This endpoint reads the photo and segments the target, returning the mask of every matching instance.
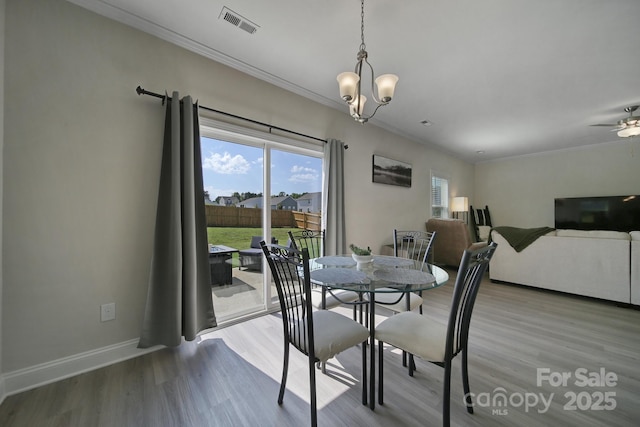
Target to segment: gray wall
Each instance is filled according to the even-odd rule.
[[[488,205],[492,216],[493,225],[507,225],[527,228],[545,226],[554,227],[554,199],[560,197],[600,196],[640,194],[640,139],[620,139],[616,142],[563,151],[559,151],[478,164],[475,168],[475,198],[478,206]]]
[[[201,104],[319,137],[339,138],[350,145],[346,154],[347,240],[378,247],[390,239],[393,227],[422,228],[429,215],[430,170],[447,171],[452,180],[452,193],[473,197],[473,166],[431,149],[383,131],[370,124],[361,127],[343,111],[330,109],[150,36],[104,18],[62,0],[8,0],[7,7],[5,62],[4,193],[3,241],[2,370],[5,374],[135,339],[139,334],[146,294],[155,214],[164,111],[157,99],[135,95],[136,85],[158,92],[177,90],[198,99]],[[413,164],[413,186],[409,189],[371,183],[371,156],[375,153]],[[103,323],[99,322],[99,305],[108,302],[117,302],[117,320]]]

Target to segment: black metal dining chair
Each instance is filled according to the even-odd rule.
[[[327,291],[327,287],[314,287],[312,282],[312,292],[311,296],[312,304],[316,309],[332,309],[343,304],[348,304],[353,305],[353,317],[355,321],[357,313],[356,309],[363,305],[356,302],[362,298],[356,292],[344,290],[335,290]],[[298,250],[305,248],[308,250],[310,258],[317,258],[325,256],[325,234],[324,230],[318,231],[304,229],[297,231],[288,230],[290,245]]]
[[[429,232],[416,230],[410,231],[400,231],[394,228],[393,232],[394,244],[394,256],[410,259],[420,263],[419,270],[428,271],[428,259],[436,236],[436,232]],[[423,301],[421,293],[408,292],[401,301],[394,302],[398,297],[392,294],[379,293],[376,297],[376,302],[381,304],[386,308],[396,313],[418,309],[421,314]]]
[[[417,230],[401,231],[393,229],[394,249],[394,256],[410,259],[419,263],[418,269],[424,271],[428,271],[429,266],[428,262],[434,240],[436,236],[436,232],[429,232]],[[377,304],[395,313],[399,313],[407,311],[412,311],[417,308],[422,315],[423,311],[422,305],[424,301],[422,297],[422,291],[416,293],[410,292],[405,293],[402,298],[399,298],[396,293],[377,293],[375,298]],[[403,366],[407,366],[407,353],[403,350],[402,361]],[[415,365],[409,367],[409,374],[412,375]]]
[[[284,352],[283,369],[278,402],[281,406],[283,401],[287,378],[289,358],[289,349],[291,344],[308,357],[310,388],[311,426],[317,426],[317,410],[315,364],[325,362],[346,349],[362,343],[362,400],[366,403],[366,351],[364,343],[369,336],[369,331],[359,323],[345,316],[329,310],[313,310],[310,297],[311,289],[309,253],[306,248],[298,249],[273,244],[267,245],[263,240],[260,244],[269,265],[277,291],[282,314],[284,337]]]
[[[427,314],[423,315],[413,312],[405,312],[390,317],[379,324],[376,328],[375,333],[378,344],[379,365],[378,394],[379,404],[383,405],[383,348],[385,343],[409,352],[411,360],[414,355],[444,368],[443,415],[443,425],[447,427],[450,423],[450,387],[452,358],[462,352],[462,376],[465,402],[469,413],[473,413],[473,405],[470,394],[467,365],[469,328],[473,309],[479,286],[497,246],[495,242],[477,251],[465,250],[462,257],[455,283],[449,316],[446,322]],[[408,365],[413,366],[413,359]]]

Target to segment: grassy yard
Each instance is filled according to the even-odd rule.
[[[207,229],[208,233],[208,243],[216,245],[224,245],[239,249],[246,249],[250,247],[252,236],[263,234],[260,228],[255,228],[216,227],[210,227]],[[287,232],[290,230],[299,230],[296,228],[272,228],[271,235],[277,239],[279,244],[286,245],[288,241],[288,236]]]

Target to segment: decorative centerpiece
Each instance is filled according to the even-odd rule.
[[[352,252],[352,258],[356,261],[358,270],[359,269],[369,263],[372,262],[373,258],[371,254],[371,250],[369,246],[365,249],[358,247],[353,244],[349,246]]]

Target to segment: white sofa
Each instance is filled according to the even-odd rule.
[[[492,229],[491,238],[499,245],[489,267],[491,280],[508,282],[625,303],[640,304],[640,232],[629,233],[610,231],[554,230],[540,237],[520,252],[516,251],[498,231]]]

